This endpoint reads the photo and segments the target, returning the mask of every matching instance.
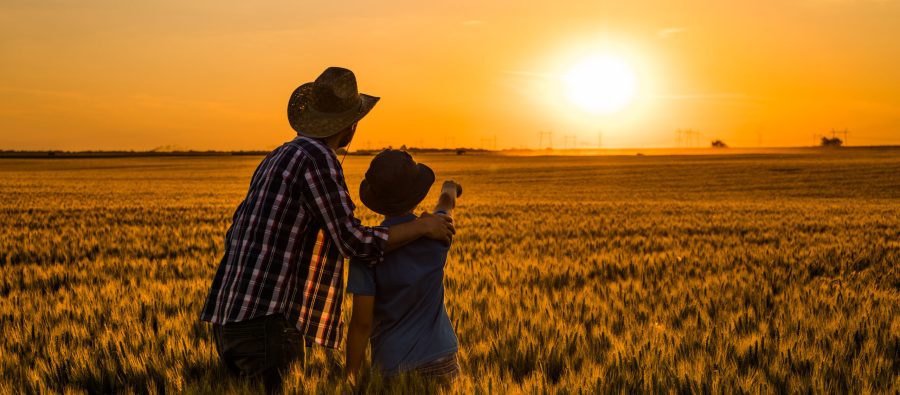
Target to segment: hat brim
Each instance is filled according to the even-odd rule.
[[[424,200],[435,180],[435,175],[432,169],[425,164],[417,163],[418,172],[408,195],[400,197],[397,201],[387,201],[382,197],[377,196],[373,193],[369,183],[365,178],[361,181],[359,192],[360,198],[364,205],[377,213],[384,215],[388,215],[403,214],[415,209],[419,203]]]
[[[301,136],[315,138],[325,138],[335,135],[366,116],[381,98],[360,93],[360,105],[357,111],[339,114],[324,114],[309,110],[309,100],[312,89],[314,83],[306,83],[295,89],[290,98],[287,110],[288,119],[292,128]]]

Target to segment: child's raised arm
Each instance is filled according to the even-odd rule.
[[[455,207],[456,198],[462,195],[462,189],[461,185],[452,180],[448,180],[443,183],[440,196],[439,197],[438,202],[435,207],[435,213],[442,212],[448,216],[452,216],[452,211]]]

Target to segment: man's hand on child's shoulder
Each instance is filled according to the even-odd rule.
[[[456,232],[453,223],[452,218],[446,215],[437,215],[423,212],[416,221],[424,227],[424,236],[441,242],[446,245],[450,245],[453,235]]]

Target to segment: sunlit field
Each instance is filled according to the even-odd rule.
[[[446,281],[448,309],[460,340],[463,375],[449,391],[453,393],[759,393],[898,393],[900,383],[900,150],[843,149],[760,155],[576,157],[511,157],[484,155],[416,156],[435,170],[439,179],[453,178],[465,187],[455,215],[459,232],[450,253]],[[223,250],[223,235],[261,157],[220,157],[75,159],[0,159],[0,393],[70,392],[245,392],[254,384],[226,377],[219,367],[208,325],[196,319]],[[289,392],[383,392],[381,381],[371,377],[352,389],[340,375],[343,353],[316,349],[284,379]],[[347,156],[344,168],[353,197],[370,157]],[[421,391],[420,383],[414,377],[391,388],[398,392]],[[360,204],[358,213],[365,223],[375,224],[378,218]],[[435,186],[422,209],[432,205],[437,197]]]

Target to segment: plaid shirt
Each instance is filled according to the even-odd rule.
[[[298,137],[271,152],[254,172],[247,195],[234,214],[233,221],[225,236],[225,252],[214,278],[200,319],[218,324],[237,322],[272,314],[282,314],[310,340],[327,347],[337,348],[341,337],[341,307],[343,296],[343,271],[344,257],[380,262],[387,242],[387,227],[365,227],[352,215],[355,207],[349,196],[340,164],[332,150],[317,140]]]

